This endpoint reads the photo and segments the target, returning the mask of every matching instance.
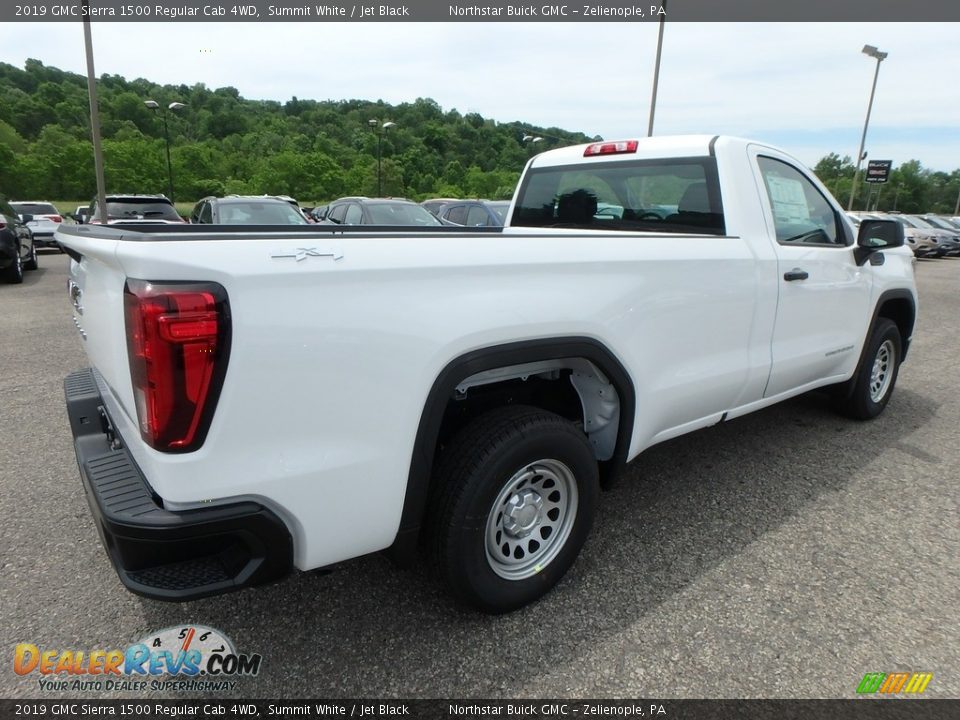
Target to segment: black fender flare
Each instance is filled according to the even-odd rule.
[[[620,402],[620,418],[613,458],[603,464],[602,475],[606,481],[613,477],[626,462],[634,423],[636,403],[634,383],[623,365],[607,347],[593,338],[577,336],[519,341],[475,350],[459,356],[447,364],[435,379],[424,403],[412,453],[399,529],[393,543],[386,551],[395,561],[406,564],[414,556],[427,503],[437,441],[447,404],[459,382],[476,373],[502,367],[540,361],[568,358],[583,358],[591,362],[606,375],[617,391]]]
[[[853,391],[856,381],[863,366],[869,338],[880,316],[880,311],[884,304],[891,300],[905,300],[909,305],[911,313],[910,319],[910,335],[902,335],[901,340],[901,364],[906,358],[912,333],[916,320],[916,297],[910,290],[902,288],[884,291],[879,297],[874,307],[870,322],[867,327],[867,331],[860,357],[853,375],[850,379],[836,386],[839,390],[837,396],[841,398],[849,398]]]

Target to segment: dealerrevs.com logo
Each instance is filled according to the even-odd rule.
[[[164,690],[169,691],[224,691],[236,689],[238,678],[258,675],[262,662],[262,655],[238,653],[232,641],[219,630],[200,625],[171,627],[149,634],[124,649],[64,650],[43,648],[33,643],[20,643],[15,647],[13,669],[17,675],[26,676],[37,675],[39,689],[45,691],[69,690],[112,691]]]
[[[933,677],[933,673],[919,673],[901,672],[889,673],[875,672],[866,674],[855,691],[859,694],[873,694],[877,693],[886,695],[905,694],[923,694]]]

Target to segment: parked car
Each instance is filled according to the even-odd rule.
[[[429,211],[432,215],[437,215],[442,207],[451,202],[460,202],[460,199],[450,198],[433,198],[421,202],[420,205]]]
[[[89,215],[89,206],[85,205],[81,205],[76,207],[75,211],[70,215],[75,222],[80,223],[86,222]]]
[[[510,205],[510,201],[471,200],[473,201],[453,201],[442,206],[436,214],[439,219],[448,221],[456,225],[472,227],[499,227],[504,225],[506,215]]]
[[[9,203],[20,216],[30,214],[33,219],[27,224],[31,231],[34,244],[38,247],[57,247],[54,238],[54,233],[63,219],[62,215],[53,204],[43,201],[17,201]]]
[[[315,206],[310,212],[310,215],[314,221],[318,223],[324,220],[328,211],[329,207],[328,205]]]
[[[28,270],[36,270],[38,266],[37,254],[29,224],[34,218],[28,213],[22,215],[0,194],[0,273],[7,282],[17,284],[23,282],[23,271]]]
[[[172,201],[162,194],[149,195],[143,194],[110,194],[105,197],[108,224],[134,224],[159,223],[163,224],[184,223],[183,218],[178,214]],[[100,224],[100,214],[97,199],[93,198],[89,206],[90,213],[87,221],[91,224]]]
[[[200,200],[194,207],[190,217],[191,223],[200,224],[251,225],[308,225],[308,221],[300,211],[298,207],[284,199],[273,196],[230,196],[219,198],[211,196]]]
[[[945,232],[953,241],[957,246],[957,251],[951,254],[960,255],[960,227],[941,217],[933,215],[921,215],[917,217],[930,225]]]
[[[409,200],[390,198],[349,197],[337,200],[329,204],[324,222],[343,225],[381,225],[427,227],[444,225],[439,219],[423,207]]]
[[[954,233],[947,232],[925,221],[918,216],[914,215],[898,214],[892,214],[893,217],[899,217],[905,225],[913,227],[920,231],[932,234],[936,240],[938,247],[938,256],[953,255],[960,254],[960,241],[954,240]]]

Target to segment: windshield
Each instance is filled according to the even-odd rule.
[[[368,206],[368,210],[372,224],[385,225],[426,226],[433,226],[442,224],[437,218],[424,208],[415,204],[399,203],[373,203]]]
[[[917,227],[927,229],[934,229],[935,226],[931,223],[920,218],[914,216],[910,216],[909,221],[913,223]]]
[[[529,171],[519,192],[511,222],[514,226],[559,227],[588,227],[592,229],[629,230],[679,233],[725,234],[725,225],[714,159],[705,157],[636,161],[605,161],[556,167],[535,168]]]
[[[47,215],[58,215],[59,213],[53,205],[48,203],[27,203],[17,202],[11,204],[18,214]]]
[[[167,201],[107,201],[107,213],[109,219],[157,219],[177,221],[182,221],[174,207]]]
[[[266,202],[262,201],[252,201],[248,202],[236,202],[224,203],[219,210],[219,224],[285,225],[304,225],[308,223],[299,211],[289,204],[283,201]]]

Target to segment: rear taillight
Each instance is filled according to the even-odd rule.
[[[156,283],[129,279],[125,287],[124,301],[129,361],[135,401],[141,436],[154,449],[166,452],[186,452],[198,449],[202,445],[211,421],[225,374],[230,345],[230,317],[226,291],[217,283]]]
[[[602,155],[632,153],[636,153],[638,146],[638,141],[633,140],[627,141],[599,142],[587,146],[584,151],[584,157],[588,157]]]
[[[62,223],[62,217],[59,215],[48,215],[50,216],[46,216],[52,221],[58,223]]]

